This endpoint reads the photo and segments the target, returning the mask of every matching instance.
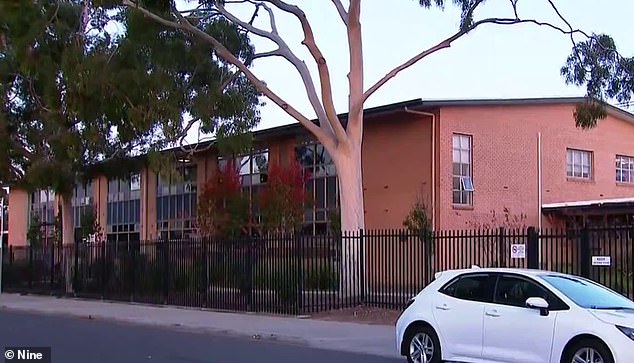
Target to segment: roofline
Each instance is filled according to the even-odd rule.
[[[581,97],[552,97],[530,98],[495,98],[463,99],[457,99],[453,100],[447,99],[432,100],[422,101],[422,107],[427,108],[458,107],[502,106],[527,105],[545,105],[568,104],[575,104],[587,102],[590,98],[585,96]],[[634,123],[634,113],[628,111],[608,103],[605,104],[609,115]]]
[[[536,105],[569,104],[576,104],[585,102],[590,98],[586,97],[542,97],[540,98],[497,98],[424,100],[419,98],[368,108],[364,109],[364,117],[373,117],[398,112],[404,112],[408,109],[422,109],[426,110],[443,108],[444,107],[468,107],[491,106]],[[303,132],[308,134],[308,131],[298,122],[290,124],[284,125],[253,131],[251,132],[256,140],[267,136],[277,137],[287,135],[298,135]],[[634,124],[634,114],[610,104],[607,104],[608,114]],[[217,140],[209,140],[200,143],[186,145],[190,147],[194,146],[201,147],[213,147]],[[182,147],[176,146],[161,151],[161,153],[178,152]],[[345,125],[350,113],[342,113],[337,116]],[[124,158],[130,160],[135,160],[143,159],[147,154],[143,154]],[[314,119],[312,123],[319,124],[318,120]],[[101,165],[101,162],[94,165]]]
[[[586,102],[589,98],[587,97],[542,97],[540,98],[489,98],[424,100],[419,98],[373,107],[364,109],[364,117],[375,117],[383,114],[387,114],[402,111],[406,109],[431,109],[447,107],[468,107],[491,106],[536,105],[575,104]],[[253,131],[252,133],[255,139],[270,136],[282,136],[290,134],[297,134],[305,130],[299,122]],[[608,113],[614,116],[625,120],[634,123],[634,114],[607,103]],[[345,123],[348,119],[349,113],[342,113],[337,115],[340,120]],[[198,144],[199,147],[205,147],[214,144],[216,140],[210,140]],[[163,152],[172,152],[180,150],[180,147],[176,146],[162,151]],[[318,125],[319,121],[313,118],[312,122]],[[196,146],[196,144],[191,144],[190,146]]]
[[[454,107],[477,106],[517,105],[552,104],[564,104],[585,102],[588,98],[586,97],[542,97],[540,98],[488,98],[466,99],[444,99],[423,101],[423,104],[428,107]]]
[[[547,210],[554,210],[568,208],[588,207],[595,206],[614,206],[634,204],[634,197],[630,197],[628,198],[616,198],[608,199],[590,200],[580,201],[564,202],[544,204],[542,205],[542,209]]]

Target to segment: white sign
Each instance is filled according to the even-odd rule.
[[[525,244],[512,244],[511,247],[511,258],[514,259],[522,259],[526,258],[526,248]]]
[[[592,265],[595,266],[610,266],[611,264],[611,257],[609,256],[592,256]]]

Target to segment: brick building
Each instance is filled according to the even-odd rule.
[[[533,99],[409,101],[367,109],[363,155],[366,225],[368,229],[401,228],[403,220],[418,196],[422,197],[431,210],[435,230],[464,229],[503,223],[505,211],[518,218],[515,224],[546,227],[568,223],[623,224],[634,222],[634,115],[610,105],[607,117],[593,130],[576,129],[573,115],[576,103],[584,102],[584,98],[542,98]],[[180,169],[184,181],[172,182],[159,178],[150,170],[143,168],[126,180],[108,180],[104,175],[76,188],[73,200],[74,224],[77,229],[86,211],[95,210],[97,219],[108,240],[141,240],[159,238],[180,238],[196,235],[196,203],[204,182],[218,170],[218,165],[227,161],[212,148],[184,160]],[[265,182],[266,167],[270,161],[285,162],[296,158],[312,175],[307,187],[316,201],[305,213],[305,232],[320,233],[326,230],[338,205],[337,179],[334,165],[322,146],[315,143],[301,125],[295,124],[255,132],[255,146],[252,153],[238,157],[243,189],[253,200]],[[27,243],[27,231],[34,216],[39,216],[43,238],[51,237],[57,198],[51,191],[29,191],[14,187],[10,191],[9,226],[9,244],[22,245]]]

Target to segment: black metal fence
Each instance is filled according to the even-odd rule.
[[[217,241],[208,239],[90,244],[38,247],[10,247],[3,256],[3,291],[75,296],[102,299],[210,308],[224,310],[300,314],[365,305],[388,308],[398,308],[432,280],[435,272],[454,268],[486,267],[539,268],[581,275],[598,281],[631,298],[634,293],[634,228],[623,228],[537,231],[531,228],[525,230],[453,231],[420,234],[399,230],[366,231],[340,236],[288,236],[276,235],[254,238]]]

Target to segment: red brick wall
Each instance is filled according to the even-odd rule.
[[[403,228],[402,223],[416,200],[417,194],[421,195],[429,205],[431,196],[431,133],[431,118],[427,116],[401,114],[400,119],[396,116],[391,119],[385,119],[367,122],[364,128],[364,136],[362,157],[366,228],[370,229],[395,228]]]
[[[523,213],[527,215],[527,225],[538,225],[538,197],[537,148],[538,132],[542,134],[543,203],[548,203],[634,196],[634,187],[618,185],[615,180],[615,154],[634,155],[634,124],[611,116],[599,122],[598,127],[591,130],[582,130],[575,127],[572,105],[524,105],[526,106],[457,107],[440,109],[439,159],[438,229],[465,229],[468,221],[488,221],[492,210],[499,212],[506,206],[514,214]],[[473,135],[473,179],[475,188],[473,208],[461,208],[452,205],[452,136],[454,132]],[[566,174],[566,151],[568,147],[586,149],[594,152],[593,180],[588,182],[568,181]]]

